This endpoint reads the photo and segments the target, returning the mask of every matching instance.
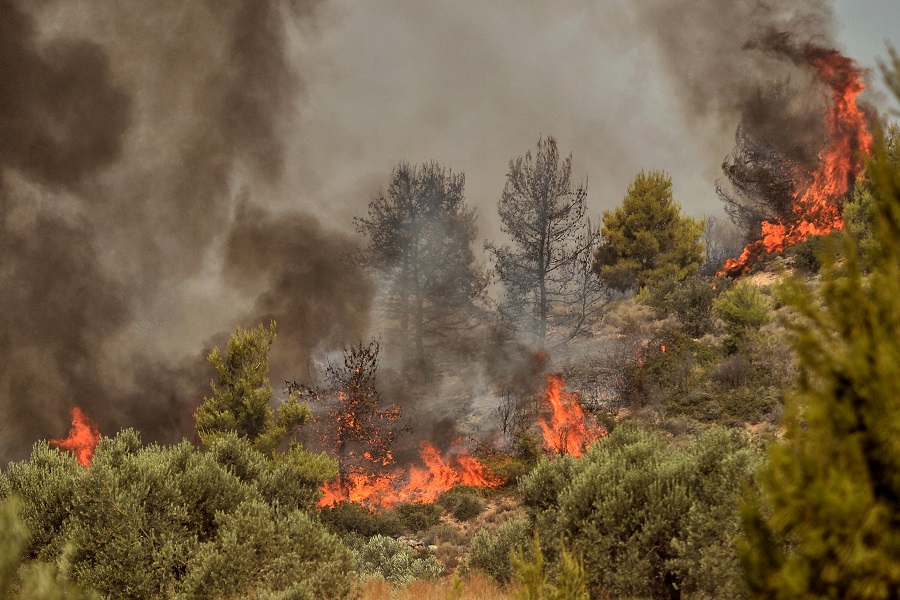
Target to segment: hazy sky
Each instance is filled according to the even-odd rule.
[[[322,5],[319,35],[304,56],[308,94],[303,107],[305,135],[296,151],[307,153],[302,171],[295,171],[296,187],[310,192],[307,200],[318,204],[338,221],[345,223],[386,180],[391,169],[400,159],[416,162],[435,160],[466,173],[468,201],[479,206],[488,236],[509,159],[533,147],[539,135],[555,135],[563,152],[573,152],[576,176],[588,177],[592,218],[619,203],[631,178],[641,169],[665,169],[673,175],[676,197],[690,214],[700,215],[721,210],[713,188],[723,157],[732,148],[736,121],[692,120],[682,109],[670,76],[659,65],[659,54],[642,30],[634,27],[626,1],[596,3],[562,0],[555,2],[386,0],[378,3],[338,0]],[[886,38],[900,46],[900,2],[889,0],[842,0],[835,5],[838,46],[865,66],[874,68],[876,56],[884,57]],[[733,25],[723,21],[719,35]]]

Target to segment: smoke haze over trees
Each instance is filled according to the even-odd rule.
[[[795,63],[752,43],[770,30],[789,31],[797,42],[835,42],[836,26],[830,3],[803,0],[772,7],[744,1],[724,5],[658,1],[591,6],[566,0],[550,12],[539,3],[523,4],[512,19],[504,5],[478,2],[415,3],[395,0],[383,6],[340,0],[265,0],[249,3],[23,0],[0,0],[0,209],[0,289],[3,362],[0,368],[0,460],[23,457],[34,439],[62,436],[71,406],[80,404],[106,432],[133,425],[149,440],[174,441],[192,433],[192,415],[213,375],[204,355],[239,324],[278,321],[280,334],[270,361],[275,382],[348,343],[371,337],[382,324],[371,322],[376,286],[357,264],[343,260],[361,244],[351,226],[399,160],[437,161],[465,172],[468,209],[479,208],[478,239],[501,239],[495,203],[509,157],[531,144],[538,132],[553,132],[581,161],[575,169],[592,177],[588,216],[616,205],[629,180],[640,168],[667,168],[683,194],[685,211],[697,216],[720,208],[712,185],[739,122],[759,138],[773,127],[755,119],[754,99],[773,82],[790,82],[791,107],[776,148],[792,155],[810,154],[801,130],[818,101],[807,97],[812,82]],[[506,347],[495,362],[528,354]],[[492,363],[483,369],[492,376],[503,370]]]

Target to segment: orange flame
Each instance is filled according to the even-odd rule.
[[[607,435],[606,429],[586,418],[579,402],[578,394],[565,392],[565,381],[561,375],[547,375],[547,388],[544,397],[552,409],[552,415],[549,421],[543,418],[538,421],[543,432],[545,448],[553,452],[575,456],[581,456],[585,448],[595,441]]]
[[[387,509],[399,503],[432,503],[443,493],[455,485],[463,485],[477,487],[498,487],[504,482],[489,472],[484,465],[464,451],[457,442],[446,457],[434,446],[426,441],[420,444],[420,456],[426,468],[412,466],[407,470],[381,474],[358,472],[350,473],[335,481],[326,483],[322,488],[324,494],[318,503],[319,507],[331,506],[341,501],[349,501],[362,504],[374,509]]]
[[[736,276],[746,272],[754,261],[764,252],[776,252],[798,243],[813,235],[822,235],[843,227],[842,214],[842,200],[848,191],[853,178],[863,171],[862,155],[871,155],[873,140],[866,119],[856,100],[865,87],[862,81],[863,71],[850,59],[836,51],[807,46],[803,54],[804,61],[815,70],[816,74],[831,90],[831,104],[825,116],[829,139],[819,155],[819,168],[812,173],[811,183],[795,202],[790,222],[762,222],[762,239],[750,243],[738,258],[729,259],[718,273]]]
[[[98,428],[84,413],[79,407],[73,407],[72,412],[72,424],[67,438],[60,440],[51,438],[50,443],[55,446],[73,452],[79,463],[86,468],[90,467],[91,461],[100,436]]]

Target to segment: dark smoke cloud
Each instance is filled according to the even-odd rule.
[[[809,43],[828,46],[834,44],[834,23],[832,3],[824,0],[794,0],[787,2],[770,2],[762,0],[737,0],[733,2],[698,2],[690,0],[651,0],[631,5],[636,27],[649,35],[658,52],[658,58],[676,91],[675,97],[687,116],[694,119],[713,118],[731,127],[744,115],[759,90],[780,79],[794,78],[798,85],[808,80],[805,71],[766,50],[764,41],[774,31],[783,32],[798,44]]]
[[[106,434],[131,425],[150,439],[167,442],[192,436],[192,414],[213,373],[204,360],[213,343],[222,343],[237,322],[249,328],[270,319],[278,320],[280,338],[274,357],[283,370],[303,363],[318,344],[340,344],[363,335],[371,290],[363,276],[340,258],[354,248],[347,236],[329,233],[317,220],[283,209],[276,218],[266,206],[251,207],[237,190],[248,189],[261,198],[278,189],[304,88],[289,39],[315,20],[318,1],[191,2],[47,1],[30,3],[0,0],[0,209],[0,301],[5,309],[0,318],[0,462],[24,456],[36,439],[64,436],[70,407],[78,403]]]
[[[297,360],[309,356],[316,350],[330,350],[358,340],[367,329],[374,286],[353,256],[357,248],[353,240],[345,236],[324,231],[317,220],[309,215],[285,214],[273,215],[243,200],[238,207],[234,226],[230,231],[226,244],[224,275],[228,283],[249,293],[261,290],[252,309],[241,321],[252,323],[276,321],[279,334],[278,346],[274,347],[271,367],[274,381],[306,377],[306,364]]]
[[[0,411],[3,415],[0,448],[0,458],[30,445],[34,432],[46,433],[65,422],[74,396],[86,397],[109,412],[110,399],[99,372],[102,340],[122,327],[128,317],[128,303],[122,299],[122,285],[104,274],[98,260],[92,224],[79,215],[66,214],[65,199],[51,190],[71,191],[89,175],[117,159],[130,110],[130,99],[112,80],[107,57],[101,48],[86,41],[60,42],[38,46],[33,21],[12,3],[4,0],[0,4],[0,71],[3,75],[0,110],[0,298],[3,308],[0,318]],[[13,183],[22,175],[42,187],[30,189]]]
[[[120,153],[122,136],[128,123],[130,98],[112,81],[108,58],[102,48],[90,42],[60,40],[38,46],[33,20],[10,0],[1,0],[0,5],[0,71],[4,80],[0,99],[0,164],[4,168],[15,168],[47,185],[67,187],[77,184],[88,174],[113,161]]]

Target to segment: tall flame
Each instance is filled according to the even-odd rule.
[[[813,172],[809,186],[795,199],[790,222],[762,222],[762,239],[750,243],[738,258],[729,259],[717,274],[741,275],[764,252],[776,252],[801,242],[811,235],[821,235],[843,227],[841,212],[843,198],[849,190],[852,180],[863,171],[862,156],[871,154],[873,140],[864,115],[856,100],[865,87],[862,81],[863,71],[850,59],[833,50],[809,45],[803,48],[799,59],[812,68],[818,78],[831,89],[831,103],[824,117],[829,139],[819,154],[819,167]]]
[[[458,484],[476,487],[498,487],[504,482],[490,473],[484,465],[464,451],[457,442],[445,458],[435,446],[423,441],[420,445],[420,456],[426,468],[411,466],[406,471],[400,470],[382,474],[359,472],[350,473],[335,481],[326,483],[322,488],[324,494],[318,503],[320,507],[331,506],[341,501],[349,501],[362,504],[374,509],[387,509],[399,503],[432,503],[445,491]]]
[[[86,468],[90,467],[91,461],[100,436],[98,428],[84,413],[77,405],[72,410],[72,424],[67,438],[60,440],[51,438],[50,443],[55,446],[73,452],[79,463]]]
[[[586,417],[580,405],[578,394],[565,392],[565,381],[561,375],[547,375],[547,388],[544,396],[545,402],[553,410],[549,420],[540,417],[539,423],[543,433],[545,448],[552,452],[574,456],[581,456],[585,448],[595,441],[607,435],[606,429],[598,425]]]

